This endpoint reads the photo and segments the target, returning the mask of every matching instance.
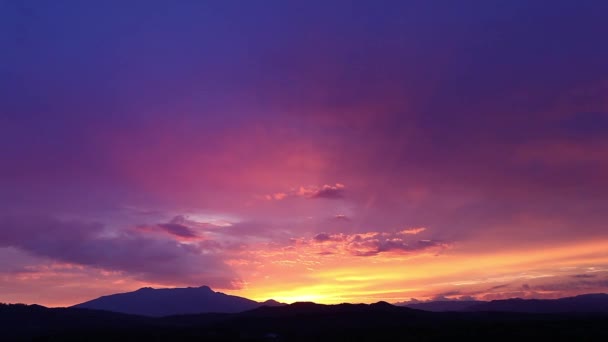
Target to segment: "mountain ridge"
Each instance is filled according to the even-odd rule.
[[[144,287],[134,291],[107,295],[72,306],[74,308],[82,308],[109,311],[142,316],[157,317],[194,314],[217,313],[240,313],[265,307],[289,306],[272,299],[260,302],[245,298],[214,291],[209,287],[204,285],[199,287],[173,288],[164,288],[156,289],[149,287]],[[393,305],[385,302],[378,302],[370,305],[387,310],[395,310],[394,306],[425,311],[440,312],[503,312],[526,313],[608,313],[608,294],[602,293],[594,293],[556,299],[528,299],[514,298],[501,300],[483,301],[472,300],[468,301],[436,301],[412,303],[397,303]],[[289,312],[304,310],[313,306],[317,309],[323,310],[326,305],[309,302],[298,302],[290,305]],[[360,304],[343,303],[331,309],[353,307]]]
[[[608,294],[602,293],[593,293],[555,299],[529,299],[515,298],[487,301],[476,301],[478,300],[464,301],[455,300],[451,301],[435,301],[412,303],[396,303],[395,305],[407,307],[426,311],[441,312],[502,312],[525,313],[569,313],[573,312],[584,313],[608,313]]]
[[[0,329],[3,341],[17,340],[116,341],[150,340],[161,341],[199,340],[214,341],[259,341],[266,340],[299,341],[371,340],[378,341],[411,340],[443,341],[452,339],[463,339],[469,341],[511,341],[535,336],[558,340],[608,340],[608,313],[581,314],[575,313],[547,314],[503,312],[431,312],[396,306],[383,302],[368,304],[318,304],[310,302],[298,302],[292,304],[275,307],[264,306],[240,313],[206,313],[160,317],[138,316],[100,310],[76,308],[48,308],[38,305],[10,304],[0,304]]]
[[[236,313],[254,309],[261,306],[279,306],[283,304],[271,299],[264,302],[258,302],[246,298],[213,291],[208,285],[198,287],[174,288],[164,288],[156,289],[149,287],[144,287],[134,291],[103,296],[72,306],[72,308],[83,308],[154,317],[204,313]]]

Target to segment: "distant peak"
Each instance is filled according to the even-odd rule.
[[[269,299],[263,302],[264,303],[279,303],[275,300],[273,299]]]
[[[289,305],[289,306],[294,307],[310,307],[323,306],[322,304],[318,304],[310,301],[302,301],[298,302],[295,302]]]
[[[262,305],[269,306],[282,306],[287,305],[287,304],[279,302],[273,299],[269,299],[261,303]]]
[[[390,307],[394,306],[393,305],[385,301],[378,301],[378,302],[371,304],[374,306]]]
[[[203,285],[204,286],[200,286],[198,289],[206,291],[214,292],[213,291],[209,286]]]
[[[601,298],[608,297],[608,294],[604,293],[591,293],[587,294],[584,294],[573,297],[574,298]]]
[[[138,291],[145,291],[154,290],[154,288],[150,287],[143,287],[137,290]]]

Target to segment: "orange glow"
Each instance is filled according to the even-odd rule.
[[[347,254],[319,255],[311,251],[314,246],[306,245],[286,250],[265,250],[251,253],[255,261],[238,266],[243,275],[249,274],[247,288],[228,292],[264,301],[269,298],[285,302],[314,301],[323,303],[391,301],[395,302],[415,298],[421,299],[430,298],[442,292],[461,291],[462,296],[471,293],[479,297],[489,294],[484,290],[499,285],[520,283],[543,284],[578,273],[608,271],[608,239],[537,249],[516,249],[495,253],[470,253],[456,247],[440,254],[425,251],[417,254],[406,254],[393,252],[364,257]]]

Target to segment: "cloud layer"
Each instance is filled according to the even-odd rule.
[[[449,247],[448,243],[430,240],[420,240],[408,241],[403,238],[403,233],[401,232],[395,234],[375,232],[366,232],[368,233],[355,234],[351,235],[345,234],[333,234],[321,233],[314,236],[310,241],[321,246],[323,254],[327,254],[343,252],[347,252],[355,256],[374,256],[384,252],[391,252],[412,253],[431,250],[438,252]],[[411,231],[420,230],[425,228],[415,228],[412,230],[405,230],[409,235]]]
[[[222,256],[212,253],[201,244],[184,244],[174,240],[149,235],[138,230],[110,231],[100,224],[73,220],[61,220],[50,217],[3,217],[0,221],[0,246],[18,248],[34,255],[48,258],[72,264],[89,266],[108,271],[120,271],[139,279],[162,284],[182,284],[205,283],[222,288],[231,288],[238,287],[239,279],[223,262]],[[183,231],[184,227],[173,224],[164,224],[162,228],[179,237],[193,237],[189,230]]]

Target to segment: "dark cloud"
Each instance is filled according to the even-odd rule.
[[[275,200],[280,201],[288,198],[301,197],[311,199],[318,199],[322,198],[327,199],[339,199],[344,197],[345,185],[340,183],[337,183],[333,185],[325,184],[321,186],[301,186],[297,188],[294,188],[287,192],[280,192],[263,196],[261,197],[267,200]]]
[[[593,274],[578,274],[570,276],[574,278],[587,279],[592,278],[596,278],[597,276]]]
[[[170,219],[172,220],[167,223],[170,224],[182,226],[188,228],[190,232],[194,232],[198,230],[205,231],[215,231],[221,229],[231,223],[222,221],[220,222],[205,222],[197,221],[193,219],[186,215],[178,215]]]
[[[400,238],[393,238],[386,240],[382,241],[378,241],[377,246],[377,253],[389,251],[398,250],[406,252],[411,252],[424,250],[429,249],[433,247],[446,247],[447,245],[442,242],[430,240],[420,240],[413,242],[407,242]]]
[[[499,289],[507,288],[510,285],[508,284],[502,284],[504,285],[499,285],[491,287],[490,288],[486,290],[488,292]]]
[[[373,256],[385,252],[395,251],[398,252],[410,253],[427,250],[448,248],[448,244],[440,241],[428,240],[421,240],[409,242],[404,239],[397,233],[388,233],[368,232],[370,233],[355,234],[349,235],[340,233],[336,234],[320,233],[313,237],[312,242],[322,244],[326,247],[341,248],[356,256]]]
[[[319,243],[331,241],[336,242],[344,241],[347,237],[343,234],[335,234],[321,233],[314,236],[313,239],[316,242],[321,242]]]
[[[456,291],[455,293],[451,292],[443,293],[438,295],[451,296],[460,295],[456,300],[475,300],[477,297],[489,294],[495,294],[503,292],[498,290],[507,290],[512,284],[500,284],[502,285],[491,286],[493,287],[479,289],[475,290],[467,289],[469,290]]]
[[[165,238],[151,238],[144,234],[135,230],[114,232],[107,230],[101,223],[85,222],[74,220],[62,220],[50,217],[1,217],[0,222],[0,247],[14,247],[35,255],[75,264],[85,265],[107,270],[122,271],[128,275],[144,280],[170,284],[180,283],[193,285],[204,284],[221,288],[231,288],[237,285],[240,281],[218,254],[210,252],[206,245],[184,244]]]
[[[319,233],[321,234],[317,234],[313,239],[317,242],[322,242],[329,241],[331,240],[331,236],[329,234],[325,233]]]
[[[344,198],[344,186],[340,184],[332,185],[325,185],[310,195],[310,198],[316,198],[335,199]]]
[[[419,300],[415,298],[410,298],[410,300],[401,302],[395,303],[395,305],[403,306],[413,304],[438,301],[471,301],[478,300],[474,297],[469,295],[461,295],[461,291],[447,291],[449,292],[440,293],[427,300]]]
[[[608,291],[608,276],[605,273],[601,276],[593,277],[574,275],[560,280],[547,283],[531,284],[525,284],[521,287],[526,291],[547,292],[576,292],[580,293],[599,292],[604,292]]]
[[[167,223],[165,224],[158,224],[159,228],[160,227],[169,233],[180,237],[189,238],[194,238],[198,237],[198,233],[197,235],[193,230],[186,226],[180,224],[172,223]]]

